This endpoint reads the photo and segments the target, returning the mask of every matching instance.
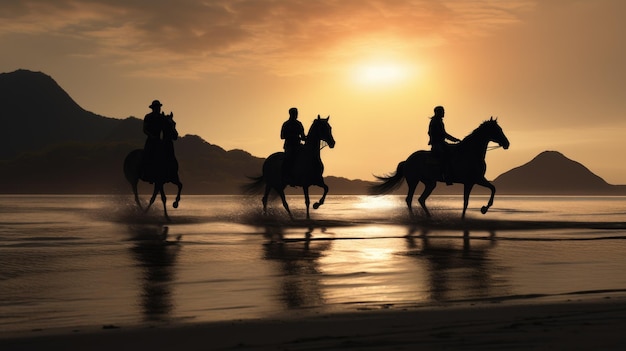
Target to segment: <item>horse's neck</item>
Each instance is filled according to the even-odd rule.
[[[488,138],[487,138],[477,133],[470,135],[461,141],[459,145],[459,150],[466,154],[478,156],[485,158],[487,147],[489,142]]]
[[[169,126],[167,126],[167,127],[163,129],[163,140],[173,140],[177,139],[178,135],[176,129]]]
[[[309,135],[304,145],[304,149],[314,157],[320,158],[320,139],[314,136]]]

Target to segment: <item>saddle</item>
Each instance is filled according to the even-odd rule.
[[[454,173],[452,165],[455,160],[457,155],[450,149],[448,149],[447,154],[447,163],[444,165],[441,157],[437,157],[432,151],[429,151],[429,156],[427,159],[426,164],[434,169],[438,169],[441,173],[441,179],[446,182],[447,185],[453,185],[452,180]]]

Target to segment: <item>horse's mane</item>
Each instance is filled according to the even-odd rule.
[[[307,133],[307,135],[316,128],[317,128],[317,126],[321,121],[325,121],[325,119],[321,119],[315,118],[317,119],[314,119]]]
[[[311,132],[318,129],[320,124],[323,123],[329,124],[328,123],[328,118],[321,118],[317,117],[319,118],[314,119],[307,133],[307,137],[309,136]]]
[[[316,128],[316,123],[319,121],[316,119],[314,119],[309,128],[308,132],[307,133],[307,137],[314,129],[315,126]]]
[[[474,138],[481,135],[481,134],[485,129],[485,128],[489,127],[494,124],[497,125],[497,119],[491,119],[483,121],[476,129],[475,129],[462,140],[461,142],[471,141]]]

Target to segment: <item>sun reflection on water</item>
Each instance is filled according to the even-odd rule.
[[[360,196],[354,205],[355,208],[362,209],[367,209],[371,210],[378,209],[376,210],[384,209],[388,209],[397,208],[399,204],[398,196],[388,195],[383,196]]]
[[[384,248],[371,247],[367,248],[363,248],[361,252],[362,257],[373,261],[377,261],[390,259],[394,251],[389,248]]]

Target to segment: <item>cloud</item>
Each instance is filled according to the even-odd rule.
[[[112,58],[119,64],[128,66],[145,74],[174,74],[192,76],[201,72],[236,71],[242,67],[261,67],[280,74],[294,73],[303,65],[314,66],[318,62],[382,43],[395,50],[409,50],[418,47],[439,45],[456,38],[487,34],[500,26],[518,21],[519,12],[532,8],[532,2],[527,0],[455,1],[408,0],[404,1],[370,0],[180,0],[175,2],[160,0],[151,1],[91,0],[10,0],[0,3],[0,36],[15,34],[41,35],[70,38],[95,44],[95,48],[91,55]],[[86,54],[77,49],[73,54]]]

